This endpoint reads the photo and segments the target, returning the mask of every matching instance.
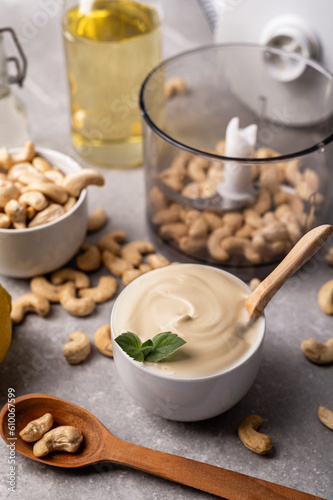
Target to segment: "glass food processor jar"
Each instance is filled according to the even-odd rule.
[[[147,214],[150,225],[158,243],[173,254],[226,268],[244,279],[254,276],[263,277],[286,254],[305,232],[323,222],[330,198],[331,188],[333,121],[333,76],[317,63],[293,53],[263,46],[238,44],[208,46],[183,53],[164,62],[153,70],[143,84],[140,96],[140,104],[144,122]]]
[[[138,96],[141,84],[148,73],[161,60],[161,42],[160,27],[162,14],[159,0],[66,0],[63,21],[63,28],[70,95],[71,117],[71,130],[73,143],[79,154],[92,163],[104,166],[117,167],[130,167],[139,165],[143,162],[142,139],[142,130],[138,100]]]

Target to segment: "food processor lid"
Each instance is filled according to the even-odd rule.
[[[332,30],[333,4],[330,0],[318,0],[314,2],[310,0],[267,0],[263,2],[259,0],[246,0],[231,3],[220,0],[199,0],[214,30],[214,38],[217,43],[233,43],[237,42],[250,43],[258,43],[296,52],[304,56],[317,60],[325,67],[333,72],[333,34]]]

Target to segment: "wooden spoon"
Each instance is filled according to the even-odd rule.
[[[304,263],[312,257],[327,240],[333,231],[333,225],[322,225],[313,229],[304,235],[295,245],[281,262],[258,286],[245,301],[245,306],[249,313],[249,318],[251,322],[259,318],[270,300],[281,287]]]
[[[121,440],[110,433],[99,420],[87,411],[76,405],[56,397],[43,394],[29,394],[16,398],[15,405],[16,430],[13,436],[8,428],[8,408],[9,404],[5,405],[0,414],[0,433],[7,444],[14,445],[17,452],[36,461],[59,467],[73,468],[105,462],[110,462],[127,466],[173,481],[229,499],[236,500],[245,500],[250,498],[254,500],[280,500],[284,499],[297,500],[321,499],[315,496],[249,476],[200,462],[143,447]],[[63,452],[54,452],[41,459],[34,456],[32,450],[32,443],[26,443],[20,438],[19,433],[31,420],[38,418],[48,411],[54,416],[55,425],[73,425],[82,431],[84,438],[79,450],[74,454]]]

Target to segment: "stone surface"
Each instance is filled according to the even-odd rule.
[[[323,341],[332,336],[332,318],[326,316],[318,309],[316,296],[321,284],[333,277],[333,269],[326,267],[321,251],[295,276],[278,293],[266,310],[267,330],[261,367],[255,383],[243,400],[228,412],[211,420],[194,423],[180,423],[164,420],[146,412],[134,403],[117,378],[112,359],[104,357],[94,348],[86,362],[77,366],[69,366],[62,356],[61,349],[69,333],[77,329],[83,329],[92,338],[97,327],[109,321],[112,302],[99,305],[96,313],[86,318],[76,318],[68,315],[60,306],[54,305],[48,319],[28,315],[22,324],[14,328],[12,345],[4,363],[0,367],[1,406],[6,403],[8,386],[14,388],[17,396],[34,392],[47,393],[67,399],[87,409],[118,437],[145,446],[208,463],[305,491],[326,499],[332,499],[333,484],[332,469],[333,433],[319,422],[316,412],[319,404],[333,408],[333,367],[318,367],[307,361],[300,350],[301,340],[311,337]],[[60,0],[24,2],[17,0],[1,0],[1,26],[9,25],[15,28],[23,43],[29,62],[28,76],[23,90],[17,92],[25,102],[34,141],[39,145],[60,150],[75,157],[69,138],[68,105],[60,22]],[[100,498],[123,499],[207,500],[213,496],[127,468],[108,464],[79,470],[63,470],[36,463],[16,454],[16,492],[21,500],[70,498],[74,500]],[[101,206],[108,211],[109,221],[105,230],[124,229],[131,239],[148,237],[144,203],[144,170],[139,168],[130,171],[102,170],[107,183],[103,189],[89,187],[90,209]],[[169,56],[182,50],[211,41],[211,34],[195,0],[164,0],[164,55]],[[270,435],[274,443],[274,453],[264,457],[256,455],[244,447],[237,437],[237,424],[248,413],[259,413],[263,418],[262,431]],[[12,498],[6,483],[9,470],[7,446],[0,442],[0,499]],[[27,29],[47,2],[55,8],[44,26],[36,28],[27,38]],[[14,299],[29,289],[29,280],[13,280],[2,277],[0,282],[9,289]],[[97,235],[89,235],[89,241],[96,241]],[[95,273],[93,279],[96,283],[100,273]]]

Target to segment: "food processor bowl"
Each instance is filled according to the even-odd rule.
[[[141,88],[140,105],[144,123],[144,138],[147,215],[153,234],[166,252],[185,260],[192,260],[211,264],[225,268],[244,279],[254,276],[264,277],[305,233],[313,227],[324,222],[330,200],[331,184],[333,125],[333,75],[316,62],[295,54],[266,46],[242,44],[208,46],[182,53],[163,62],[148,75]],[[227,127],[236,117],[242,130],[253,125],[256,129],[256,140],[251,154],[241,154],[236,157],[226,155],[232,149],[225,140]],[[228,201],[230,178],[240,191],[246,179],[248,194],[235,204]]]

